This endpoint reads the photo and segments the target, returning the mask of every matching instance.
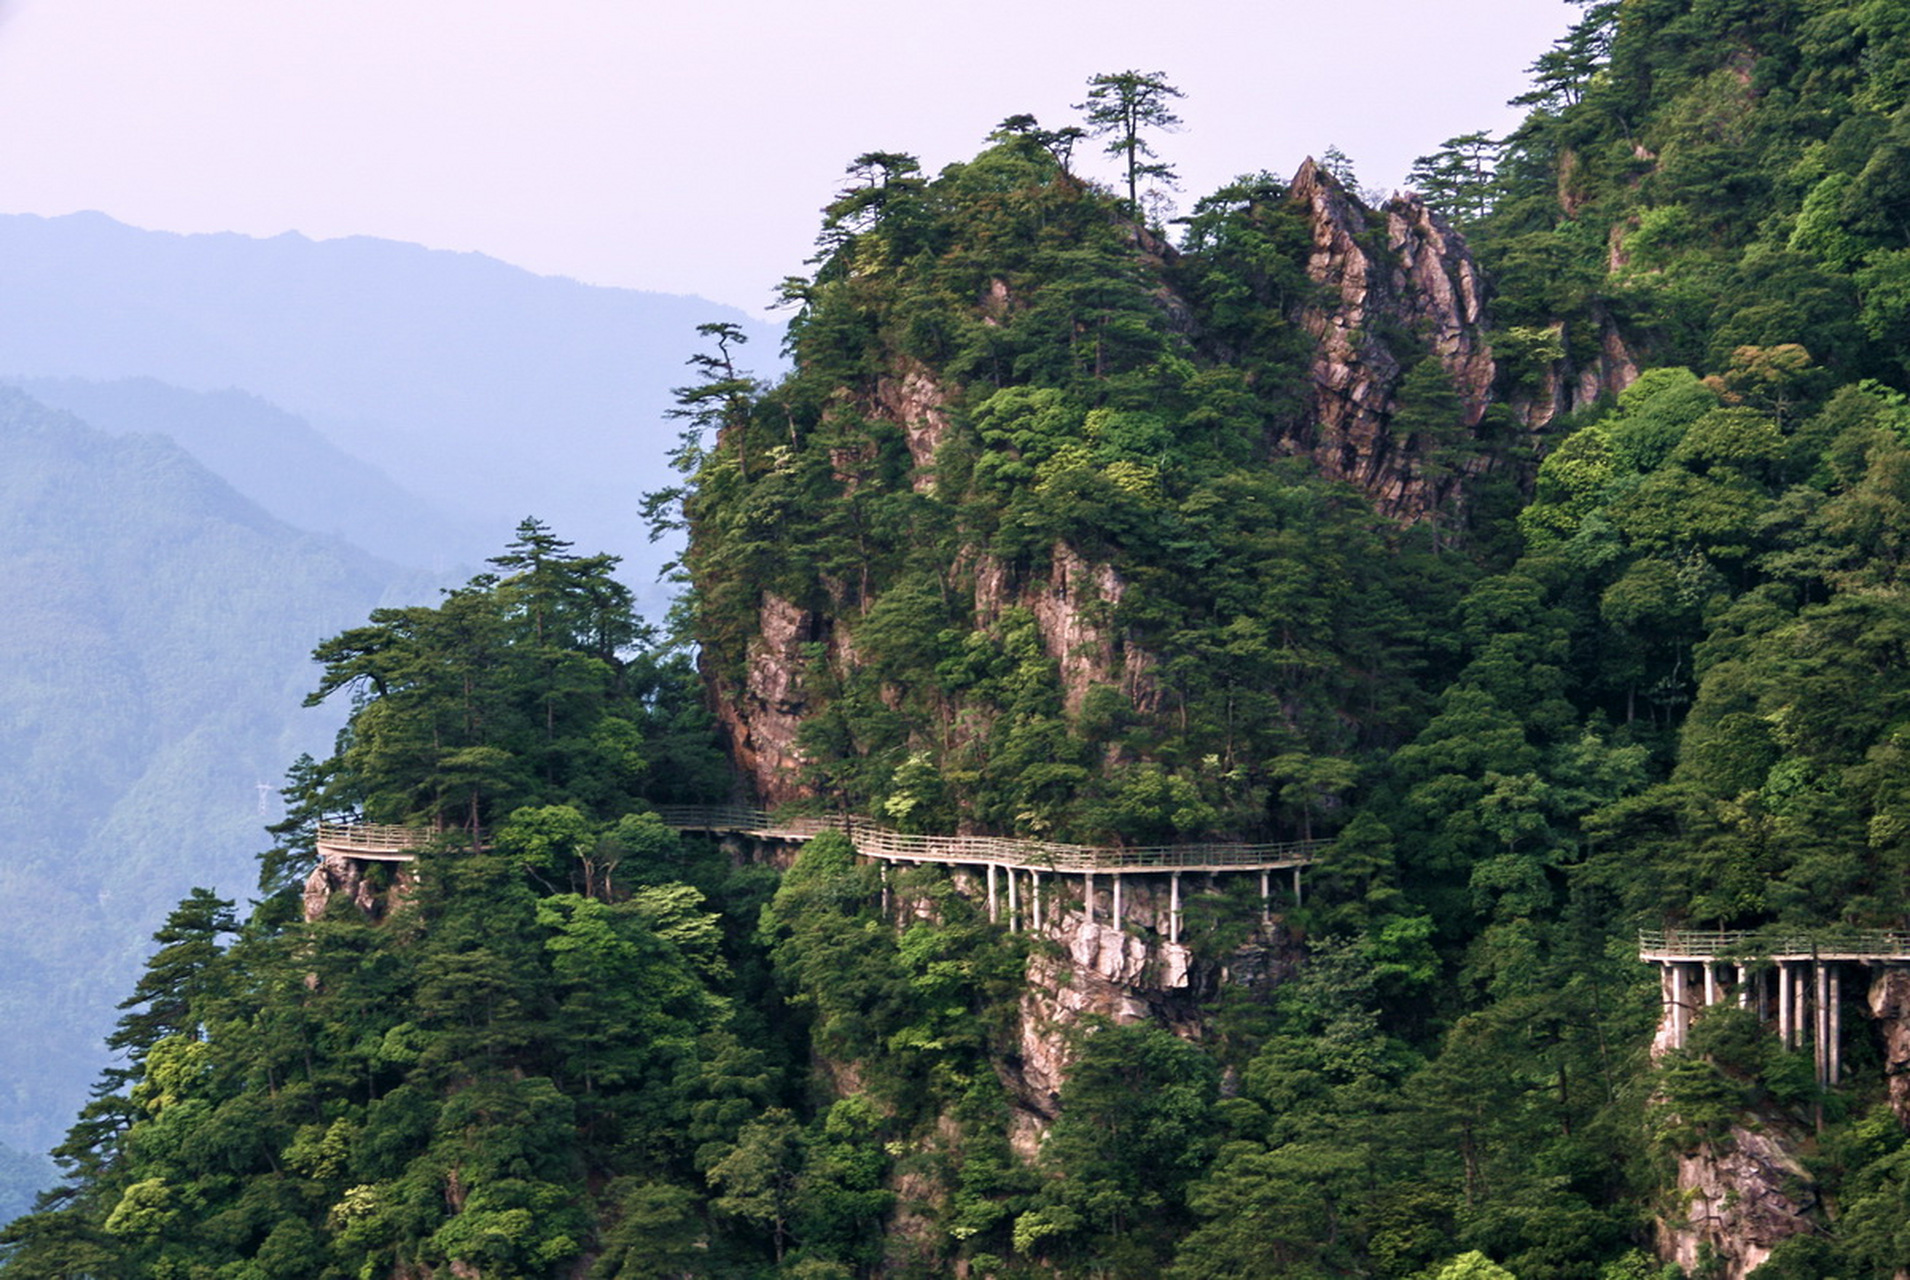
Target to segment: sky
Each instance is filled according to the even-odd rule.
[[[599,284],[702,296],[764,314],[782,277],[803,271],[820,218],[852,156],[872,149],[911,152],[931,171],[973,154],[1001,118],[1028,111],[1052,128],[1075,122],[1089,76],[1128,69],[1163,72],[1181,91],[1182,128],[1156,145],[1182,177],[1181,208],[1242,172],[1291,173],[1305,156],[1338,145],[1369,189],[1400,186],[1414,158],[1460,132],[1509,129],[1529,65],[1578,13],[1561,0],[1452,0],[1437,6],[1393,0],[1095,0],[978,0],[930,5],[916,0],[392,0],[0,0],[0,212],[54,215],[90,209],[150,230],[328,237],[367,235],[489,255],[534,271]],[[1094,155],[1080,169],[1112,180],[1113,160]]]

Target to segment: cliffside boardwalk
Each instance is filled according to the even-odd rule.
[[[1111,923],[1118,929],[1124,918],[1124,875],[1167,875],[1170,879],[1169,942],[1179,944],[1182,874],[1258,873],[1263,910],[1271,911],[1274,872],[1290,872],[1294,903],[1302,901],[1302,868],[1312,864],[1329,841],[1311,840],[1271,843],[1209,843],[1138,847],[1078,845],[993,836],[933,836],[902,833],[856,816],[779,815],[742,806],[661,806],[657,815],[675,830],[795,844],[832,830],[846,834],[859,855],[882,864],[932,864],[980,868],[985,872],[990,920],[1001,921],[1004,892],[1009,928],[1018,929],[1024,921],[1022,879],[1027,877],[1027,921],[1038,930],[1042,924],[1041,878],[1044,874],[1082,876],[1084,909],[1091,924],[1099,912],[1097,875],[1109,879],[1108,907]],[[316,838],[319,854],[369,861],[411,861],[436,833],[424,828],[375,824],[321,824]]]
[[[1834,929],[1810,932],[1669,930],[1639,932],[1639,959],[1659,968],[1665,1043],[1674,1050],[1685,1047],[1693,1014],[1731,998],[1763,1020],[1775,1019],[1785,1048],[1802,1048],[1808,1027],[1819,1086],[1835,1085],[1840,1079],[1842,968],[1849,965],[1910,965],[1910,931]]]

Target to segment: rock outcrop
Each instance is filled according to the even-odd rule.
[[[1890,1103],[1899,1121],[1910,1128],[1910,967],[1888,966],[1877,971],[1868,994],[1868,1006],[1873,1017],[1878,1021],[1883,1050],[1883,1066]]]
[[[336,854],[322,854],[302,889],[302,916],[307,923],[321,919],[332,900],[342,897],[367,917],[380,918],[397,899],[401,899],[411,884],[410,874],[400,864],[394,869],[393,864],[369,861]]]
[[[1819,1203],[1815,1182],[1798,1157],[1807,1136],[1779,1114],[1760,1111],[1745,1114],[1721,1137],[1678,1154],[1670,1204],[1657,1216],[1658,1255],[1694,1274],[1714,1275],[1720,1280],[1743,1280],[1764,1263],[1782,1240],[1817,1230]],[[1661,1020],[1650,1050],[1654,1062],[1674,1052],[1679,1039],[1673,1024],[1670,986],[1664,987]],[[1686,1009],[1682,1016],[1702,1015],[1703,1009]]]
[[[1038,945],[1029,957],[1020,1009],[1020,1033],[1015,1055],[997,1067],[1016,1102],[1015,1143],[1026,1157],[1058,1112],[1059,1094],[1069,1070],[1072,1032],[1084,1018],[1099,1017],[1117,1023],[1151,1023],[1190,1040],[1204,1039],[1211,997],[1222,985],[1243,986],[1266,994],[1290,975],[1301,960],[1301,950],[1278,915],[1269,915],[1248,938],[1222,959],[1201,956],[1193,946],[1170,941],[1169,891],[1164,877],[1125,876],[1122,927],[1109,921],[1106,878],[1100,880],[1097,919],[1088,920],[1082,895],[1086,882],[1071,875],[1043,883],[1054,884],[1037,937],[1052,945]]]
[[[877,379],[875,412],[902,428],[915,470],[912,482],[917,491],[926,491],[934,486],[933,462],[948,429],[947,392],[928,369],[917,361],[904,358],[895,373]]]
[[[1320,291],[1288,317],[1314,339],[1302,410],[1269,445],[1276,451],[1310,456],[1324,474],[1356,485],[1384,515],[1406,524],[1456,509],[1467,468],[1440,464],[1432,455],[1482,424],[1497,372],[1483,326],[1484,288],[1463,240],[1414,196],[1396,197],[1378,211],[1368,210],[1330,174],[1309,160],[1291,182],[1285,198],[1308,222],[1311,249],[1303,266]],[[823,586],[834,604],[763,594],[743,661],[716,677],[716,710],[753,799],[771,806],[807,797],[800,730],[822,707],[818,673],[845,673],[855,664],[855,627],[872,602],[869,582]],[[1119,565],[1094,559],[1066,542],[1055,542],[1045,560],[1008,566],[983,544],[966,551],[947,569],[943,588],[970,596],[976,627],[991,627],[1011,610],[1026,610],[1035,620],[1043,649],[1058,669],[1065,713],[1076,717],[1094,686],[1112,687],[1143,718],[1159,712],[1158,661],[1111,622],[1127,588]],[[897,352],[860,388],[848,388],[858,414],[894,429],[906,443],[910,485],[919,493],[934,492],[936,459],[956,425],[960,388],[920,359]],[[1434,357],[1456,396],[1458,418],[1431,440],[1395,429],[1401,388],[1413,365]],[[1159,283],[1153,294],[1169,328],[1201,344],[1195,309],[1173,289],[1175,249],[1136,227],[1130,231],[1139,263]],[[986,731],[989,708],[950,707],[943,746]],[[1016,306],[1008,285],[998,280],[977,303],[984,324]]]
[[[798,736],[809,701],[805,688],[809,661],[807,647],[823,638],[830,625],[823,616],[765,592],[759,608],[757,631],[749,642],[746,672],[741,690],[717,700],[717,717],[728,739],[730,755],[740,773],[751,782],[757,799],[773,807],[806,795]]]
[[[1794,1155],[1803,1138],[1769,1122],[1755,1127],[1734,1127],[1724,1141],[1678,1158],[1677,1207],[1660,1220],[1660,1255],[1692,1274],[1716,1275],[1721,1280],[1744,1280],[1767,1260],[1775,1246],[1784,1239],[1815,1230],[1816,1185]]]
[[[1477,269],[1461,238],[1415,196],[1395,196],[1377,213],[1364,209],[1331,173],[1309,159],[1291,182],[1289,198],[1306,209],[1313,245],[1306,272],[1322,289],[1323,301],[1301,311],[1298,321],[1315,340],[1310,411],[1300,431],[1285,444],[1310,455],[1326,474],[1347,480],[1366,492],[1379,510],[1402,520],[1421,520],[1450,497],[1456,479],[1431,477],[1421,465],[1428,442],[1397,436],[1392,425],[1406,368],[1398,336],[1404,334],[1438,359],[1463,407],[1463,421],[1454,428],[1476,429],[1489,402],[1497,370],[1483,330],[1484,291]]]

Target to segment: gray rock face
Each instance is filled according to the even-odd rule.
[[[825,618],[766,592],[759,607],[757,633],[750,641],[744,683],[737,696],[719,698],[716,713],[728,739],[731,755],[739,772],[752,782],[759,801],[773,807],[807,794],[800,780],[802,757],[796,740],[809,702],[805,689],[806,645],[823,637],[829,626]]]
[[[1099,903],[1094,921],[1087,920],[1079,877],[1044,878],[1044,918],[1037,936],[1054,945],[1035,948],[1028,960],[1015,1056],[997,1067],[1016,1101],[1018,1117],[1012,1133],[1027,1156],[1058,1113],[1060,1092],[1069,1072],[1073,1030],[1086,1018],[1097,1017],[1121,1024],[1153,1023],[1195,1042],[1205,1037],[1207,999],[1222,985],[1245,986],[1269,994],[1301,961],[1300,949],[1277,916],[1266,919],[1248,940],[1223,959],[1204,958],[1187,944],[1170,942],[1169,891],[1165,876],[1126,876],[1122,927],[1109,921],[1106,878],[1097,878]],[[1183,892],[1192,896],[1199,888],[1187,882]]]
[[[303,919],[309,923],[320,919],[334,898],[342,896],[367,917],[377,918],[402,901],[415,882],[405,863],[394,868],[389,888],[382,888],[367,875],[368,871],[377,864],[336,854],[325,854],[308,877],[302,891]]]
[[[1872,1016],[1878,1020],[1884,1049],[1884,1068],[1890,1102],[1900,1122],[1910,1127],[1910,968],[1892,966],[1878,970],[1868,994],[1868,1003]]]
[[[1309,420],[1287,446],[1312,456],[1326,475],[1346,480],[1365,491],[1383,513],[1406,520],[1421,519],[1454,496],[1455,476],[1433,477],[1419,464],[1428,443],[1396,435],[1391,427],[1404,370],[1398,353],[1380,335],[1383,330],[1408,331],[1422,338],[1445,370],[1463,406],[1463,421],[1454,428],[1476,429],[1489,402],[1497,369],[1483,331],[1483,287],[1465,242],[1414,196],[1395,197],[1372,218],[1330,173],[1308,159],[1290,184],[1290,198],[1306,208],[1314,247],[1307,264],[1308,275],[1324,290],[1325,301],[1302,311],[1299,322],[1316,341]]]
[[[1815,1185],[1793,1153],[1802,1138],[1776,1129],[1736,1127],[1725,1142],[1679,1158],[1677,1184],[1680,1213],[1660,1219],[1660,1255],[1695,1274],[1706,1251],[1716,1258],[1720,1280],[1744,1280],[1768,1259],[1774,1247],[1784,1239],[1814,1230]]]

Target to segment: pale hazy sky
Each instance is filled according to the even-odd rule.
[[[867,149],[911,151],[931,170],[971,155],[1003,116],[1030,111],[1051,127],[1073,122],[1087,76],[1104,70],[1160,70],[1185,91],[1182,131],[1159,144],[1184,177],[1182,207],[1242,171],[1289,173],[1305,155],[1339,144],[1370,188],[1398,185],[1413,158],[1461,131],[1508,128],[1517,117],[1503,102],[1526,87],[1524,70],[1577,14],[1561,0],[1334,0],[1328,4],[1276,0],[982,0],[940,4],[871,0],[538,0],[0,0],[0,212],[57,214],[92,208],[137,226],[176,231],[301,232],[318,239],[359,233],[490,255],[538,271],[595,283],[695,294],[760,311],[780,278],[799,270],[846,161]],[[1112,177],[1113,166],[1093,156],[1083,169]]]

